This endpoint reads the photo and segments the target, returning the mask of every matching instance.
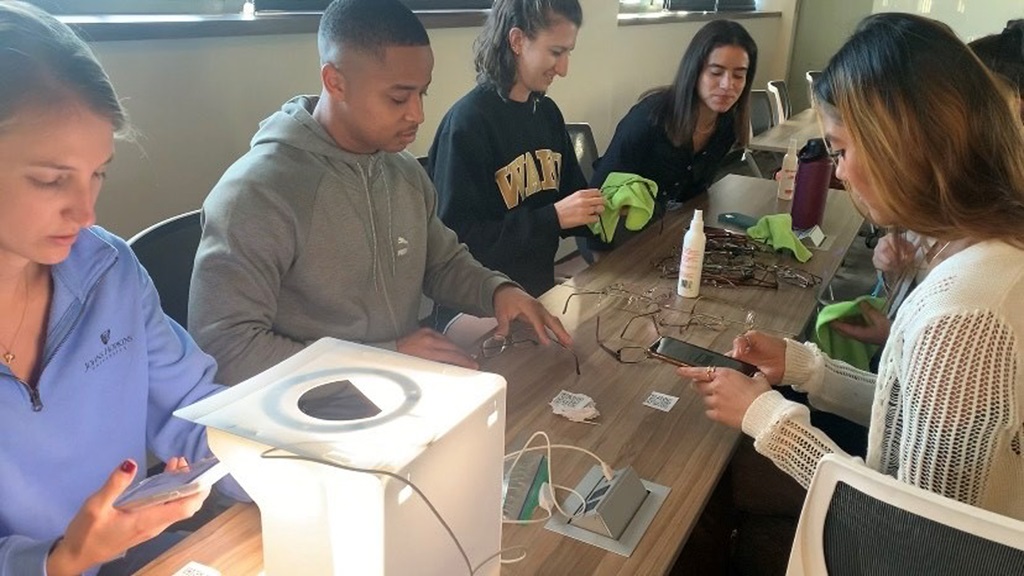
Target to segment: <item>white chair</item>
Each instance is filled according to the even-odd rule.
[[[767,83],[767,90],[772,98],[772,112],[774,124],[780,124],[790,117],[791,113],[791,104],[789,99],[788,90],[784,81],[780,80],[772,80]]]
[[[800,518],[787,570],[787,576],[834,576],[888,574],[926,574],[930,576],[1024,574],[1024,522],[1006,517],[944,497],[872,470],[861,462],[844,456],[828,455],[820,463],[809,488]]]
[[[812,71],[814,70],[805,72],[805,77],[807,81],[808,93],[808,102],[813,103],[814,100],[813,95],[813,88],[814,84],[821,75],[821,71]]]

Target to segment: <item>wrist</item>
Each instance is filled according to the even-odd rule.
[[[78,568],[79,564],[74,557],[75,556],[69,548],[63,536],[55,540],[49,551],[46,561],[46,570],[47,576],[73,576],[79,574],[84,571],[84,568]]]

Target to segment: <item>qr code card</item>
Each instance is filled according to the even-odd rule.
[[[657,392],[651,392],[647,399],[643,403],[643,405],[657,409],[666,412],[670,411],[679,398]]]
[[[593,400],[588,396],[583,394],[573,393],[562,389],[557,396],[549,403],[556,413],[562,410],[575,410],[582,409]]]
[[[190,561],[189,563],[173,574],[173,576],[221,576],[221,573],[217,570],[194,561]]]

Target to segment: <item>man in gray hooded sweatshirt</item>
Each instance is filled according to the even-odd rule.
[[[482,267],[436,215],[436,192],[424,170],[404,148],[413,141],[424,118],[423,99],[431,79],[433,57],[426,32],[419,20],[397,0],[335,0],[323,14],[318,34],[322,87],[321,96],[297,96],[263,122],[251,143],[251,149],[229,168],[203,204],[203,236],[196,259],[190,294],[189,329],[201,347],[219,361],[218,381],[235,384],[289,357],[320,337],[328,336],[380,346],[416,356],[476,368],[475,361],[444,336],[416,324],[422,292],[442,304],[480,316],[496,316],[499,334],[507,334],[512,319],[519,318],[532,325],[542,343],[550,343],[545,326],[567,347],[572,341],[558,320],[504,275]]]

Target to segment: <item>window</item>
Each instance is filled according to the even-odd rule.
[[[667,10],[680,11],[705,12],[746,10],[756,10],[755,0],[619,0],[620,12],[643,12]]]
[[[27,0],[55,14],[72,15],[136,14],[204,14],[208,15],[241,13],[244,0]],[[254,0],[256,10],[300,12],[321,11],[329,4],[330,0]],[[406,5],[415,10],[484,9],[491,7],[492,0],[402,0]]]

